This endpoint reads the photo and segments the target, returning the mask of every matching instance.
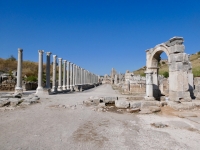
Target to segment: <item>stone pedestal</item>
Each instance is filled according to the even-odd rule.
[[[36,90],[36,94],[38,95],[39,94],[43,94],[43,56],[44,50],[38,50],[39,55],[38,68],[38,86]]]
[[[23,49],[19,48],[18,49],[18,58],[17,73],[17,84],[15,88],[15,94],[19,93],[23,93],[22,82],[22,68],[23,54]]]

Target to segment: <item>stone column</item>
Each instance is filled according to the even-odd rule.
[[[58,58],[59,62],[59,77],[58,86],[57,90],[60,91],[62,91],[62,58]]]
[[[57,92],[56,83],[56,70],[57,60],[57,56],[55,55],[53,55],[53,75],[52,88],[52,92],[55,93]]]
[[[153,72],[145,72],[146,74],[146,93],[145,100],[155,100],[155,98],[153,96]]]
[[[75,65],[75,85],[78,85],[78,67],[79,66]]]
[[[62,89],[65,90],[67,89],[66,82],[66,60],[63,60],[63,84]]]
[[[70,89],[69,78],[70,67],[70,63],[71,62],[67,61],[67,89]]]
[[[51,52],[46,52],[46,88],[49,89],[50,89],[50,58]]]
[[[76,70],[75,72],[75,66],[77,65],[73,64],[73,84],[72,84],[74,88],[75,84],[75,78],[76,80],[75,75]]]
[[[83,85],[83,68],[79,68],[81,69],[80,74],[80,84]]]
[[[73,63],[70,63],[70,88],[72,92],[73,90]]]
[[[19,93],[23,93],[22,82],[22,69],[23,55],[23,49],[19,48],[18,49],[18,57],[17,72],[17,84],[15,88],[15,92],[16,94]]]
[[[44,50],[38,50],[39,55],[38,68],[38,86],[36,90],[36,94],[42,94],[43,92],[43,56]]]

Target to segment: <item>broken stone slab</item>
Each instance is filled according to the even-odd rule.
[[[100,102],[100,98],[96,96],[95,97],[91,96],[90,96],[88,100],[95,104],[98,104]]]
[[[130,108],[141,108],[141,102],[130,102]]]
[[[149,114],[161,111],[161,108],[157,106],[148,106],[150,107],[141,108],[141,111],[138,113],[143,114]]]
[[[98,107],[102,108],[106,107],[105,103],[99,103]]]
[[[170,102],[169,100],[168,105],[169,106],[175,110],[188,110],[196,108],[196,107],[195,103],[191,102],[180,102],[182,103],[178,102],[180,103],[176,102],[171,102],[173,101]]]
[[[15,98],[21,98],[22,97],[22,93],[14,93],[13,96]]]
[[[184,113],[180,113],[179,112],[178,117],[183,118],[192,117],[196,117],[198,116],[194,113],[188,112],[186,113],[182,112]]]
[[[16,106],[24,101],[22,100],[24,99],[15,98],[10,98],[9,100],[10,102],[10,106],[14,107],[15,106]]]
[[[158,101],[143,101],[141,104],[141,108],[152,106],[158,106],[159,107],[160,106],[160,102]]]
[[[104,99],[104,103],[111,104],[115,104],[115,100],[118,100],[118,97],[105,97]]]
[[[0,98],[13,98],[13,94],[4,94],[0,96],[2,97]]]
[[[140,111],[140,108],[133,108],[131,109],[127,109],[127,112],[131,113],[135,113]]]
[[[0,98],[0,107],[2,107],[10,104],[10,100],[9,102],[8,98]]]
[[[115,106],[118,108],[129,108],[130,107],[130,103],[128,101],[124,100],[115,100]]]

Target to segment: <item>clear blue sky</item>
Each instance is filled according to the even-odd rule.
[[[146,61],[146,57],[145,50],[153,47],[158,44],[166,41],[174,36],[180,36],[184,37],[186,49],[186,53],[193,54],[200,50],[200,0],[56,0],[0,0],[0,58],[7,58],[11,55],[17,56],[17,48],[24,48],[24,60],[38,61],[38,50],[41,49],[52,52],[62,58],[70,61],[96,74],[102,75],[110,73],[112,66],[119,72],[124,72],[127,70],[133,71],[145,65]],[[44,56],[44,61],[46,60]]]

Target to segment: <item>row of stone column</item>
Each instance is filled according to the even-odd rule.
[[[76,85],[96,84],[98,83],[98,76],[78,66],[77,65],[66,60],[62,60],[62,58],[58,58],[59,69],[58,80],[58,87],[57,84],[56,80],[57,74],[57,56],[53,54],[53,71],[52,84],[52,88],[50,86],[50,62],[51,52],[46,52],[46,83],[45,88],[47,89],[51,89],[52,92],[62,91],[69,90],[73,90]],[[23,49],[18,48],[18,57],[17,76],[17,84],[15,89],[16,93],[22,93],[22,69],[23,53]],[[43,56],[44,50],[38,50],[39,55],[38,68],[38,86],[36,91],[36,95],[37,94],[43,93],[44,89],[43,88]]]
[[[80,67],[75,64],[61,58],[58,58],[59,69],[58,80],[58,87],[56,84],[56,72],[57,56],[55,55],[53,55],[53,76],[52,87],[51,91],[53,92],[69,90],[73,90],[76,85],[96,84],[98,83],[98,76]],[[42,67],[43,63],[42,58],[41,58],[44,52],[45,51],[39,50],[39,62],[38,68],[39,66],[38,73],[38,86],[36,94],[41,89],[41,85],[42,79],[39,77],[42,77]],[[50,87],[50,57],[51,53],[49,52],[47,52],[46,59],[47,60],[46,65],[46,88],[49,89]]]

